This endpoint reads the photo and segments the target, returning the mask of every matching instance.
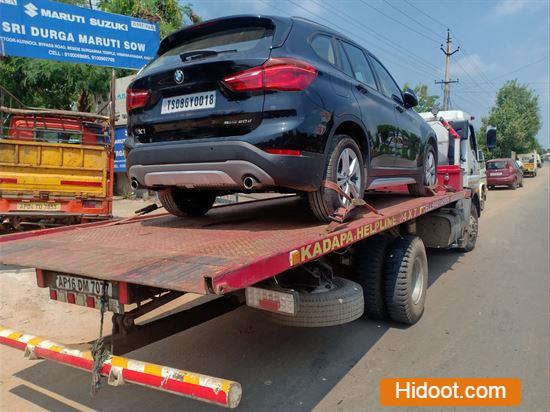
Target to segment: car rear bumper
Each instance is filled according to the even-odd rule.
[[[153,188],[176,186],[198,189],[245,190],[244,180],[247,177],[252,177],[256,183],[253,189],[282,188],[305,191],[315,191],[321,184],[324,162],[324,154],[302,152],[301,156],[278,155],[270,154],[249,143],[240,141],[225,141],[221,142],[196,142],[153,144],[138,145],[128,154],[127,167],[129,178],[137,180],[142,187]]]
[[[507,176],[498,176],[492,177],[488,176],[487,179],[487,184],[491,186],[504,185],[511,185],[514,181],[515,177],[514,175],[511,175]]]

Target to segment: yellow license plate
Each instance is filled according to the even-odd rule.
[[[61,210],[61,204],[52,202],[24,202],[17,204],[17,210],[34,211],[57,211]]]

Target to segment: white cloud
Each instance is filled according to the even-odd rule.
[[[453,77],[460,76],[469,75],[474,78],[479,77],[482,73],[484,74],[497,68],[496,63],[488,63],[484,62],[480,55],[476,54],[471,54],[466,56],[464,55],[452,62],[452,67],[451,74]]]
[[[496,15],[501,16],[506,16],[515,14],[527,9],[537,8],[546,4],[545,0],[500,0],[493,9]]]

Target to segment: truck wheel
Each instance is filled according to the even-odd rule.
[[[422,240],[418,236],[408,235],[396,239],[389,249],[385,266],[385,289],[386,305],[389,316],[394,321],[410,325],[415,324],[423,314],[428,282],[428,267],[426,253]]]
[[[466,253],[472,251],[475,247],[477,239],[478,233],[478,224],[479,214],[477,208],[474,204],[472,204],[470,210],[471,211],[470,216],[469,223],[465,230],[463,237],[464,238],[464,242],[463,246],[458,248],[459,251]]]
[[[437,183],[437,156],[434,147],[429,143],[424,157],[424,162],[422,172],[422,179],[420,183],[412,184],[408,184],[408,190],[411,195],[416,196],[428,196],[432,194],[431,188],[434,188]]]
[[[342,190],[353,198],[363,198],[365,189],[366,181],[365,171],[363,157],[360,149],[356,142],[350,137],[342,134],[343,135],[335,135],[332,140],[332,147],[327,156],[323,180],[328,180],[336,183]],[[317,219],[329,223],[331,215],[339,208],[348,205],[348,200],[344,198],[335,191],[325,187],[320,187],[318,191],[308,193],[308,197],[311,210]]]
[[[163,207],[170,213],[175,216],[182,217],[197,217],[206,214],[212,206],[216,197],[214,193],[201,191],[195,192],[174,187],[172,188],[165,189],[159,192],[158,197]]]
[[[354,279],[363,289],[363,293],[365,304],[364,314],[366,318],[377,319],[383,319],[387,317],[387,313],[384,296],[384,266],[386,255],[388,248],[394,239],[387,235],[376,235],[360,243],[357,249],[354,259],[354,265],[356,276]]]
[[[303,291],[299,291],[299,312],[294,316],[286,315],[279,313],[263,311],[264,316],[270,320],[283,325],[301,327],[323,327],[344,324],[355,320],[362,316],[364,308],[363,292],[361,286],[354,282],[343,278],[334,277],[332,284],[332,288],[326,291],[307,292]]]

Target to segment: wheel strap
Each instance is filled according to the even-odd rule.
[[[321,183],[322,187],[333,190],[348,200],[349,202],[348,206],[344,207],[339,207],[329,218],[334,221],[339,223],[343,223],[349,215],[354,208],[359,206],[367,208],[370,211],[381,216],[384,215],[380,211],[373,206],[368,203],[362,198],[353,198],[342,190],[335,182],[328,180],[323,180]]]

